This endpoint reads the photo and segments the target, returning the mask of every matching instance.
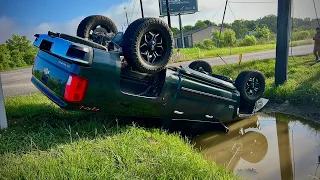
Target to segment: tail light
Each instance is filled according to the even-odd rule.
[[[79,102],[83,101],[88,84],[88,80],[85,79],[81,77],[71,74],[70,74],[67,82],[64,94],[64,99],[69,102]]]

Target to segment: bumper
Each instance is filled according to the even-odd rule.
[[[269,100],[264,98],[260,98],[255,104],[254,108],[251,114],[240,114],[239,111],[239,107],[237,111],[237,116],[236,116],[235,120],[242,120],[247,118],[253,115],[258,112],[266,106],[266,105],[269,101]]]

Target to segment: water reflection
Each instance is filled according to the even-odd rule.
[[[193,141],[203,154],[207,158],[216,162],[217,164],[226,166],[228,169],[245,178],[252,179],[280,179],[284,180],[301,179],[320,179],[320,174],[317,170],[319,161],[320,149],[320,136],[316,129],[319,128],[315,125],[311,126],[295,118],[279,114],[274,117],[264,115],[251,117],[251,118],[229,125],[230,133],[227,134],[214,132],[205,134],[194,138]]]

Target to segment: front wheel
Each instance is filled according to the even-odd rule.
[[[262,73],[256,70],[251,70],[247,71],[244,71],[239,74],[235,82],[235,85],[238,90],[240,93],[241,99],[248,103],[254,103],[262,97],[264,93],[265,89],[265,79]]]

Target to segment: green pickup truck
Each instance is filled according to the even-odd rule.
[[[168,120],[165,122],[178,121],[193,121],[213,123],[229,123],[251,115],[264,106],[266,101],[260,101],[265,89],[265,80],[263,74],[255,70],[241,72],[235,81],[228,77],[212,74],[212,70],[209,64],[203,61],[194,61],[187,67],[172,67],[168,62],[172,58],[174,45],[173,35],[167,24],[158,18],[141,18],[130,24],[124,33],[118,31],[116,26],[109,18],[97,15],[87,17],[80,22],[77,32],[77,37],[61,33],[36,34],[34,44],[39,50],[33,66],[31,81],[41,92],[60,107],[67,110],[91,111],[117,115],[139,117],[158,118]]]

